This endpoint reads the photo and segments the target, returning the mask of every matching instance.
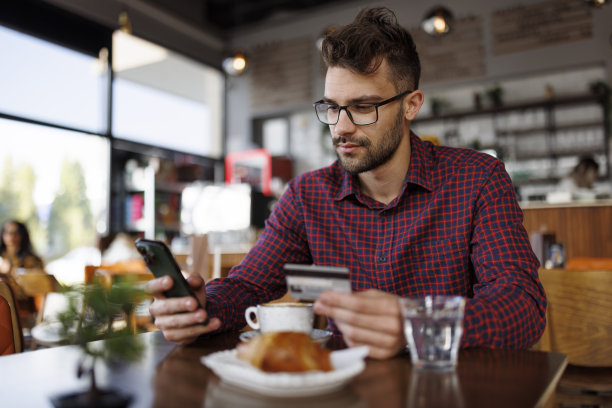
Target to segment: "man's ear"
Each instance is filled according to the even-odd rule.
[[[424,102],[424,93],[420,90],[416,90],[406,96],[403,100],[405,120],[406,119],[410,121],[414,120]]]

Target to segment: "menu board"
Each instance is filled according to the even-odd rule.
[[[553,45],[588,39],[592,37],[592,18],[590,8],[581,0],[549,0],[531,5],[515,7],[494,12],[491,19],[492,47],[492,55],[500,55]]]

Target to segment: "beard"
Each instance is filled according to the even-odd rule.
[[[365,157],[361,160],[357,158],[351,153],[341,155],[336,149],[337,157],[343,169],[349,174],[354,175],[372,170],[388,162],[397,150],[401,142],[403,135],[403,117],[401,109],[392,128],[384,134],[376,144],[366,137],[355,138],[350,140],[344,137],[336,138],[332,140],[334,146],[347,141],[358,145],[365,149]]]

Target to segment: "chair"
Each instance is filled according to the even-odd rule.
[[[596,406],[612,406],[612,350],[612,271],[598,270],[581,271],[558,269],[542,269],[538,274],[548,297],[547,326],[538,346],[541,350],[562,352],[568,356],[568,365],[558,385],[555,396],[555,406],[579,405]]]
[[[4,280],[0,279],[0,355],[4,355],[23,352],[24,342],[22,330],[17,307],[15,298],[9,284]]]
[[[144,283],[154,278],[153,274],[149,271],[142,259],[133,259],[112,264],[98,265],[89,265],[85,266],[85,277],[84,281],[86,285],[93,283],[95,279],[100,279],[107,287],[118,281],[125,278],[134,280],[136,284],[144,287]],[[133,333],[137,333],[141,329],[148,331],[154,329],[149,311],[149,306],[151,302],[151,298],[147,297],[126,317],[125,322],[131,329]]]

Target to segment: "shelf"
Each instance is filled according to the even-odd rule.
[[[523,129],[501,129],[497,131],[497,135],[502,136],[521,136],[526,135],[528,136],[535,133],[543,133],[560,131],[581,129],[584,128],[599,128],[604,126],[604,122],[600,120],[596,121],[580,122],[558,125],[535,127]]]
[[[485,108],[478,110],[470,109],[450,111],[437,115],[418,117],[412,122],[415,124],[438,121],[461,119],[468,117],[481,116],[489,116],[512,111],[523,111],[533,109],[539,109],[573,105],[590,104],[603,104],[603,99],[601,95],[592,94],[586,94],[561,97],[548,100],[532,100],[512,103],[497,107]]]
[[[160,181],[155,181],[155,190],[159,192],[165,193],[176,194],[181,194],[185,186],[183,183],[174,182]]]
[[[546,152],[524,152],[516,153],[516,158],[514,159],[518,161],[523,160],[527,160],[540,159],[544,157],[554,158],[565,157],[569,157],[582,155],[589,154],[594,154],[598,153],[602,151],[602,147],[580,147],[582,148],[564,149],[563,150],[557,149],[553,149]]]
[[[491,149],[498,151],[501,159],[513,168],[529,168],[531,174],[512,178],[515,186],[549,184],[558,181],[552,176],[563,174],[569,171],[568,167],[572,160],[587,154],[604,157],[603,169],[606,176],[610,175],[610,151],[609,147],[610,135],[609,118],[610,112],[605,109],[607,101],[604,95],[592,93],[584,93],[551,99],[529,100],[506,104],[500,107],[473,110],[469,109],[450,111],[437,115],[418,117],[413,123],[417,125],[427,123],[444,125],[444,135],[442,142],[461,147],[472,147],[479,145],[478,150]],[[480,139],[478,134],[463,134],[465,122],[471,119],[488,122],[484,130],[488,133]],[[570,115],[571,109],[577,109],[576,115]]]

